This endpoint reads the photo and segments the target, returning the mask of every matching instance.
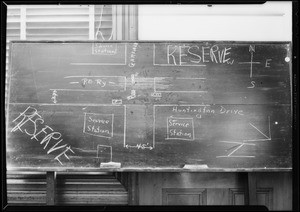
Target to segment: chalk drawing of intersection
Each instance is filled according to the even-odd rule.
[[[219,156],[215,157],[218,158],[255,158],[255,156],[238,155],[234,154],[237,153],[238,150],[245,146],[254,146],[257,144],[251,143],[247,143],[250,142],[257,142],[257,141],[261,142],[270,141],[271,139],[271,138],[270,117],[268,115],[268,131],[267,135],[261,131],[263,130],[261,130],[253,124],[251,123],[248,125],[255,129],[258,133],[264,137],[265,138],[259,139],[247,139],[239,141],[219,141],[219,142],[231,144],[235,144],[236,145],[226,150],[231,150],[227,155]]]

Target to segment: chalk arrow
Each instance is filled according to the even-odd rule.
[[[255,53],[255,46],[253,45],[254,46],[250,45],[249,48],[249,52],[253,53],[254,51]]]
[[[271,140],[271,136],[270,125],[270,117],[268,117],[269,125],[269,134],[268,132],[269,136],[268,136],[265,134],[255,126],[253,124],[249,123],[250,125],[251,126],[255,129],[266,138],[268,139],[266,140]]]

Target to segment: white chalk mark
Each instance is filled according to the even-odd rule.
[[[209,91],[185,91],[181,90],[177,91],[175,90],[168,91],[170,90],[157,90],[156,88],[156,84],[157,80],[160,80],[161,81],[167,78],[170,78],[175,80],[179,79],[180,81],[180,79],[189,80],[206,80],[206,78],[181,78],[165,77],[154,77],[154,92],[158,92],[167,93],[171,92],[182,93],[206,93]]]
[[[250,145],[255,146],[255,144],[247,143],[238,142],[232,141],[220,141],[218,142],[229,143],[239,144]]]
[[[123,79],[125,84],[124,85],[124,87],[123,90],[126,91],[126,77],[122,76],[95,76],[83,75],[79,76],[81,75],[77,75],[73,76],[67,76],[63,77],[66,79],[73,78],[119,78]],[[75,89],[55,89],[58,90],[63,90],[67,91],[65,90],[72,91],[70,90],[83,91],[110,91],[115,92],[120,90],[91,90]],[[116,85],[116,84],[117,83],[109,81],[111,82],[107,82],[112,85]],[[71,84],[77,84],[80,82],[68,82]],[[116,86],[118,86],[123,87],[123,85],[120,83],[121,84]],[[51,88],[50,90],[52,90]]]
[[[188,118],[181,117],[177,117],[171,116],[167,118],[178,119],[189,119],[193,120],[193,118],[187,117]]]
[[[167,138],[164,139],[168,140],[169,138],[169,116],[167,119]]]
[[[86,121],[86,116],[87,114],[92,115],[96,115],[94,116],[100,115],[111,116],[111,131],[110,135],[112,136],[108,136],[97,134],[95,134],[87,132],[86,133],[85,122],[84,123],[83,133],[99,137],[102,137],[110,139],[113,137],[113,120],[114,114],[106,114],[90,113],[84,113],[85,118],[84,121]]]
[[[153,78],[153,82],[154,84],[153,85],[154,89],[154,93],[156,93],[156,77]]]
[[[100,35],[101,35],[102,40],[106,40],[105,39],[102,34],[101,32],[100,31],[101,26],[102,22],[102,18],[104,5],[102,5],[100,14],[100,18],[99,23],[95,37],[96,37],[97,40],[98,34],[99,33],[101,33]]]
[[[88,65],[86,66],[90,65],[93,66],[93,65],[97,66],[98,65],[126,65],[126,63],[70,63],[70,65]]]
[[[177,79],[189,79],[187,80],[194,79],[204,80],[207,78],[197,78],[187,77],[189,78],[185,77],[176,77],[178,78],[170,77],[154,77],[154,79],[160,79],[171,78],[176,80]]]
[[[207,66],[205,64],[193,65],[188,65],[180,64],[182,65],[168,64],[154,64],[154,66],[177,66],[181,67],[179,66],[187,67],[191,67],[196,66],[194,67],[203,66]]]
[[[269,137],[262,132],[256,127],[252,124],[250,122],[249,124],[259,132],[268,139],[270,139],[270,137]]]
[[[82,75],[76,75],[72,76],[66,76],[63,78],[108,78],[112,77],[117,78],[122,78],[126,79],[126,77],[122,76],[96,76]]]
[[[239,149],[245,145],[243,144],[240,145],[230,153],[227,155],[230,156]]]
[[[155,105],[153,105],[153,149],[155,146]]]
[[[127,65],[127,44],[125,44],[125,65]]]
[[[46,106],[50,105],[65,106],[111,106],[109,107],[114,106],[123,106],[121,105],[104,104],[99,104],[83,103],[60,103],[56,104],[48,103],[10,103],[8,104],[15,105],[33,105]]]
[[[115,105],[121,105],[122,103],[122,99],[112,99],[112,104]]]
[[[153,44],[153,65],[157,64],[155,62],[155,53],[156,47],[155,49],[155,44]]]
[[[261,141],[269,141],[272,139],[249,139],[247,140],[241,140],[244,142],[248,142]]]
[[[270,120],[270,116],[268,116],[269,126],[269,138],[271,141],[271,129]]]
[[[110,114],[112,115],[112,123],[111,132],[113,138],[113,129],[114,125],[113,127],[114,119],[114,114]]]
[[[126,144],[126,128],[127,130],[126,125],[126,112],[127,108],[126,110],[126,105],[124,105],[124,148]]]
[[[157,90],[159,91],[155,90],[155,92],[166,93],[167,91],[167,93],[172,92],[176,93],[174,92],[179,93],[206,93],[209,91],[171,91]]]
[[[110,151],[111,157],[110,158],[111,163],[112,161],[112,148],[111,146]]]
[[[193,138],[189,139],[185,138],[165,138],[165,140],[182,140],[193,141],[194,139]]]
[[[177,117],[179,118],[171,116],[169,117],[167,117],[167,138],[164,139],[167,140],[171,140],[175,139],[180,140],[193,140],[195,139],[194,132],[194,125],[193,118],[191,118]],[[187,119],[193,121],[191,122],[192,124],[192,138],[188,139],[190,138],[170,138],[169,135],[169,121],[170,117],[172,119],[181,119],[185,120]]]
[[[135,85],[135,75],[133,74],[131,74],[131,84],[134,85]]]
[[[85,133],[86,125],[86,113],[84,113],[84,120],[83,133]]]
[[[148,143],[147,145],[145,144],[138,144],[134,146],[133,146],[126,144],[125,148],[129,149],[127,148],[132,148],[143,149],[141,150],[147,149],[152,150],[153,148],[154,147],[148,146],[147,147]]]
[[[100,147],[105,147],[110,149],[110,162],[112,162],[112,146],[104,145],[97,145],[97,158],[99,158],[99,151]]]
[[[177,107],[186,106],[204,106],[208,107],[212,105],[209,105],[205,104],[207,105],[203,104],[164,104],[162,105],[153,105],[154,107],[157,106],[179,106]]]
[[[249,47],[249,51],[251,55],[250,62],[239,62],[239,64],[250,64],[250,78],[252,78],[253,68],[253,64],[260,64],[260,62],[253,62],[253,54],[255,51],[255,46],[250,45]]]
[[[256,156],[237,156],[233,155],[235,156],[216,156],[216,158],[253,158]]]
[[[253,66],[253,62],[252,64],[253,58],[253,53],[251,50],[251,57],[250,70],[250,78],[252,78]]]
[[[52,90],[63,91],[76,91],[91,92],[120,92],[120,90],[90,90],[76,89],[48,89],[52,91]]]
[[[58,103],[57,102],[56,96],[57,97],[58,96],[57,91],[58,90],[53,90],[52,97],[51,98],[54,104]]]
[[[180,64],[182,65],[170,64],[156,64],[155,57],[156,59],[156,55],[155,53],[156,51],[155,44],[153,44],[153,65],[156,66],[188,66],[186,67],[193,66],[207,66],[204,64],[192,65],[188,65]]]
[[[227,157],[246,157],[244,158],[251,157],[256,157],[254,156],[237,156],[232,154],[234,153],[244,146],[246,145],[250,146],[254,146],[257,144],[247,143],[242,142],[230,141],[220,141],[218,142],[229,143],[234,144],[238,144],[236,148],[230,152],[227,156],[216,156],[216,158]]]
[[[92,153],[96,152],[97,154],[97,150],[91,149],[84,149],[76,147],[73,147],[73,149],[76,149],[83,152],[94,152]]]
[[[260,62],[240,62],[237,64],[250,64],[251,63],[256,64],[260,64]]]

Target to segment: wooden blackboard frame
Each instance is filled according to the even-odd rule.
[[[283,172],[291,172],[293,168],[244,168],[185,168],[181,167],[177,168],[162,167],[158,168],[148,167],[137,167],[115,168],[77,168],[67,167],[55,168],[51,167],[35,168],[20,167],[16,168],[10,168],[6,170],[21,171],[48,171],[71,172],[75,171],[84,172],[101,172],[105,171],[120,172]],[[291,45],[291,42],[281,41],[266,42],[266,41],[261,42],[249,41],[155,41],[155,43],[185,43],[183,42],[192,43],[208,43],[241,44],[245,45],[258,44],[287,44]],[[82,41],[78,40],[72,41],[55,41],[43,40],[41,41],[11,41],[10,46],[14,43],[77,43],[138,43],[148,43],[154,41],[103,41],[92,40],[86,41]],[[295,105],[294,98],[295,95],[292,89],[291,96],[291,105],[293,128],[292,126],[293,134],[295,130],[294,128],[295,118],[294,109]],[[290,68],[290,79],[291,87],[293,89],[294,79],[294,74],[291,65]],[[7,107],[7,115],[8,117],[9,105],[9,101]],[[11,65],[9,68],[9,74],[11,71]],[[10,73],[8,77],[11,77]]]

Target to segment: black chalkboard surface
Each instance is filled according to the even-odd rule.
[[[110,165],[106,169],[123,171],[124,170],[178,170],[202,171],[221,170],[290,170],[292,166],[292,158],[291,69],[291,43],[241,42],[36,42],[18,41],[11,43],[10,54],[9,91],[7,113],[7,135],[6,144],[8,169],[66,170],[102,170],[105,164],[121,163],[121,168],[115,169]]]

